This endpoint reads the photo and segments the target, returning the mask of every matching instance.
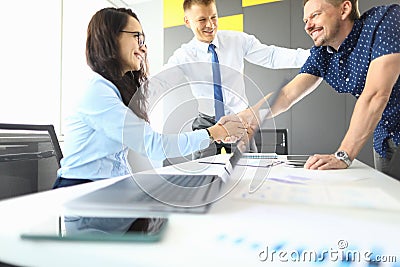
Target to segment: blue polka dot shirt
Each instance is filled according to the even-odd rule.
[[[358,98],[364,89],[368,68],[372,60],[384,55],[396,53],[400,53],[400,5],[395,4],[391,5],[374,7],[363,14],[360,19],[355,21],[352,31],[346,38],[337,51],[329,47],[323,46],[318,47],[314,46],[311,50],[311,55],[301,69],[299,73],[308,73],[323,78],[333,88],[340,93],[349,93]],[[398,146],[400,139],[400,76],[394,86],[390,98],[381,118],[374,132],[374,150],[384,158],[388,147],[387,142],[391,137]]]

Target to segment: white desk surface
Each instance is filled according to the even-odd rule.
[[[235,170],[234,179],[241,179],[231,192],[212,206],[209,213],[200,215],[180,214],[171,214],[164,238],[159,243],[108,243],[45,241],[29,241],[20,239],[20,235],[28,226],[47,218],[55,222],[64,202],[72,198],[113,182],[113,179],[40,193],[7,200],[0,201],[0,261],[23,266],[228,266],[292,266],[297,253],[307,250],[316,252],[331,251],[332,255],[325,254],[325,262],[299,261],[296,266],[369,266],[363,259],[351,265],[335,260],[342,251],[339,246],[347,244],[347,249],[364,255],[369,252],[374,256],[395,256],[398,263],[386,263],[379,266],[400,266],[400,209],[398,205],[400,201],[400,183],[356,160],[349,170],[315,171],[289,168],[279,165],[272,168],[268,174],[269,178],[284,178],[283,182],[276,179],[268,180],[252,195],[247,194],[251,178],[266,172],[267,168],[241,167]],[[306,185],[291,184],[291,182],[301,180],[311,176]],[[259,257],[265,257],[268,247],[269,258],[262,262]],[[320,198],[308,197],[315,194]],[[286,256],[278,253],[286,252]]]

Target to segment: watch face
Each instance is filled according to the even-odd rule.
[[[351,165],[351,161],[346,152],[344,151],[337,151],[335,155],[336,157],[337,158],[345,162],[348,167]]]
[[[344,157],[345,155],[343,151],[339,151],[338,153],[337,151],[337,156],[340,157]]]

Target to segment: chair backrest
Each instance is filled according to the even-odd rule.
[[[0,123],[0,174],[0,199],[51,189],[51,186],[56,177],[56,172],[60,165],[60,161],[63,156],[53,125],[14,124],[8,124]]]
[[[260,129],[255,133],[254,137],[258,152],[265,153],[269,153],[274,152],[281,155],[288,155],[288,129]]]

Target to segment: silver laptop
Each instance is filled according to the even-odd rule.
[[[114,212],[157,213],[172,212],[195,213],[206,213],[209,209],[212,203],[224,196],[230,176],[242,155],[240,149],[234,149],[234,151],[224,165],[222,173],[204,174],[189,173],[169,174],[149,173],[151,172],[136,173],[122,180],[69,201],[64,206],[66,212],[79,215],[97,211],[108,212]],[[223,164],[220,162],[205,162],[200,159],[200,162],[193,162],[193,164]]]

